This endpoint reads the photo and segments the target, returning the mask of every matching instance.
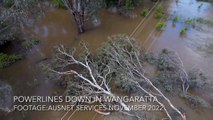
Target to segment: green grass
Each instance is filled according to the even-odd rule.
[[[156,29],[161,31],[164,30],[165,26],[166,28],[166,23],[164,22],[160,22],[156,25]]]
[[[0,53],[0,69],[4,68],[16,62],[17,61],[22,59],[22,56],[18,55],[9,55],[2,53]]]

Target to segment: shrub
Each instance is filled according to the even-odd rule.
[[[158,5],[156,8],[156,12],[160,13],[164,12],[163,11],[162,5]]]
[[[152,53],[145,53],[144,56],[144,60],[149,63],[152,64],[154,64],[156,61],[156,59]]]
[[[125,6],[124,7],[128,10],[133,10],[134,9],[133,2],[132,0],[126,0],[125,2]]]
[[[8,84],[0,80],[0,105],[1,111],[7,112],[11,110],[12,110],[13,102],[13,97],[14,93],[12,88],[11,85]]]
[[[175,22],[179,21],[179,17],[177,16],[176,15],[173,19],[174,23]]]
[[[9,55],[2,53],[0,53],[0,68],[3,68],[8,66],[12,64],[21,59],[22,59],[22,56],[18,55]]]
[[[133,1],[131,0],[126,0],[123,6],[120,7],[119,10],[121,14],[127,17],[132,17],[133,13],[132,11],[134,8]]]
[[[3,0],[2,3],[5,7],[10,7],[14,4],[14,0]]]
[[[138,88],[136,88],[134,83],[128,80],[128,78],[125,78],[124,74],[123,76],[116,77],[119,78],[115,80],[115,84],[116,88],[117,88],[123,92],[130,94],[131,93],[136,92],[136,89]]]
[[[184,20],[184,23],[186,24],[190,24],[195,20],[193,19],[187,18],[189,19]]]
[[[188,94],[181,94],[180,97],[181,97],[187,101],[191,106],[192,107],[210,107],[210,104],[208,102],[201,98],[197,96],[193,96]]]
[[[159,19],[163,17],[163,13],[161,12],[156,12],[155,14],[155,18]]]
[[[141,13],[141,16],[146,17],[148,15],[149,11],[148,9],[144,9]]]
[[[22,47],[27,48],[25,49],[30,49],[31,48],[35,45],[39,44],[39,40],[37,39],[34,39],[30,40],[26,40],[22,43]]]
[[[58,7],[61,8],[65,7],[64,4],[62,0],[52,0],[53,4]]]
[[[189,28],[184,27],[186,28],[183,28],[180,32],[181,35],[185,34],[188,29]]]
[[[158,19],[159,19],[163,17],[163,10],[162,5],[158,5],[156,8],[155,18],[156,17]]]
[[[106,7],[111,7],[116,5],[116,2],[113,0],[106,0]]]
[[[194,70],[189,71],[188,75],[189,81],[190,89],[206,89],[211,88],[212,85],[211,84],[207,79],[207,77],[204,73],[197,69],[192,69]]]
[[[164,22],[160,22],[156,25],[156,29],[161,31],[164,30],[165,26],[166,28],[166,23]]]
[[[162,52],[163,54],[167,54],[168,55],[169,54],[169,50],[164,48],[163,50],[162,48]]]
[[[9,41],[10,41],[14,40],[17,35],[16,33],[19,33],[18,29],[22,28],[21,27],[21,26],[25,26],[27,23],[25,22],[29,20],[29,16],[31,18],[33,18],[35,13],[40,12],[40,9],[35,5],[36,1],[34,0],[0,0],[0,45],[2,45]]]
[[[213,20],[201,18],[197,18],[196,21],[196,22],[209,25],[213,25]]]
[[[177,66],[175,66],[171,63],[170,59],[167,58],[171,57],[171,59],[173,54],[175,54],[171,51],[166,50],[168,49],[163,49],[159,55],[157,63],[157,66],[158,70],[162,71],[165,70],[171,71],[177,68],[175,67]]]
[[[8,26],[10,25],[0,24],[0,45],[4,45],[6,43],[15,39],[15,34],[14,29],[13,31],[11,27]],[[1,17],[2,17],[0,14],[0,23],[1,21]]]

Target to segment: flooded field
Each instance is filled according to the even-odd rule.
[[[40,44],[27,52],[24,59],[7,68],[0,70],[0,79],[6,80],[10,85],[11,83],[16,95],[51,95],[55,93],[61,93],[62,90],[51,80],[44,79],[44,74],[39,66],[39,62],[50,58],[54,50],[54,45],[63,44],[71,48],[80,47],[79,44],[82,41],[86,41],[92,52],[94,52],[106,41],[108,36],[119,34],[125,34],[130,35],[138,25],[144,18],[139,15],[143,8],[138,7],[136,8],[137,18],[132,19],[116,14],[109,13],[109,10],[103,10],[99,13],[102,24],[97,27],[88,27],[86,32],[79,35],[74,21],[68,10],[51,8],[46,11],[44,16],[40,17],[34,28],[27,28],[23,30],[23,36],[35,36],[42,40]],[[175,51],[179,54],[184,64],[186,70],[190,70],[193,68],[198,68],[206,74],[209,81],[213,82],[213,57],[212,46],[208,46],[209,44],[213,44],[213,26],[204,26],[205,30],[189,28],[185,35],[181,36],[179,31],[186,26],[183,22],[186,18],[202,18],[213,19],[213,4],[205,2],[198,2],[195,0],[164,0],[163,4],[166,14],[169,19],[166,22],[166,26],[165,30],[161,32],[157,31],[155,27],[159,20],[155,19],[154,14],[149,15],[132,37],[134,37],[140,45],[148,51],[155,53],[159,53],[164,48]],[[22,120],[24,115],[26,120],[57,120],[61,119],[65,112],[26,112],[28,113],[12,112],[14,113],[3,114],[0,116],[2,120]],[[198,108],[195,110],[188,106],[183,100],[173,96],[171,99],[174,104],[185,109],[187,113],[187,117],[191,120],[212,120],[213,118],[212,112],[213,108]],[[77,112],[69,120],[104,120],[104,117],[93,112]],[[213,90],[205,91],[204,95],[202,91],[194,91],[194,93],[206,99],[212,104],[213,102]],[[150,8],[155,4],[151,2],[145,2],[144,5],[149,8]],[[180,19],[178,22],[173,23],[172,18],[179,15]],[[68,113],[68,115],[63,119],[68,119],[73,111]],[[33,84],[38,84],[37,86],[32,89]]]

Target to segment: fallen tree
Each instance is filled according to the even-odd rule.
[[[49,69],[60,76],[60,78],[64,78],[68,79],[68,84],[67,91],[68,95],[78,94],[79,95],[93,95],[97,96],[106,95],[113,97],[115,97],[115,93],[111,91],[110,83],[117,81],[125,81],[126,84],[131,84],[130,87],[135,87],[135,88],[152,97],[158,97],[157,103],[163,107],[165,112],[169,119],[173,119],[169,111],[169,107],[180,115],[182,119],[186,119],[184,114],[172,104],[172,103],[163,93],[158,87],[153,84],[152,80],[147,77],[145,68],[143,64],[144,53],[133,39],[131,39],[127,36],[123,35],[114,36],[110,37],[108,42],[101,48],[97,55],[92,55],[89,51],[85,44],[83,45],[85,50],[84,54],[78,59],[75,55],[75,50],[71,50],[67,49],[63,46],[57,47],[57,53],[55,56],[54,63],[57,67]],[[120,112],[130,112],[126,104],[122,102],[118,103],[126,110]],[[76,79],[72,79],[72,75],[74,75]],[[125,82],[121,82],[122,85]],[[75,68],[78,67],[78,69]],[[182,69],[182,67],[179,68]]]
[[[113,36],[115,37],[111,37],[107,46],[102,48],[105,58],[103,59],[108,59],[111,63],[109,64],[112,69],[113,66],[116,71],[117,76],[120,77],[120,75],[122,75],[122,79],[118,79],[118,78],[115,80],[121,80],[125,79],[132,83],[134,83],[136,87],[143,91],[145,93],[153,97],[157,95],[158,97],[162,97],[168,103],[170,107],[178,113],[179,113],[182,118],[186,118],[185,117],[171,102],[161,91],[161,90],[154,85],[150,79],[146,77],[146,71],[144,68],[143,63],[143,59],[144,53],[140,48],[135,41],[127,36]],[[164,104],[162,104],[159,100],[158,103],[163,106],[166,113],[169,118],[172,119]]]
[[[80,90],[75,92],[80,93],[79,95],[94,95],[98,96],[105,95],[112,97],[113,99],[115,96],[111,91],[111,89],[109,85],[110,75],[111,77],[112,72],[111,68],[107,65],[105,65],[100,62],[98,64],[91,59],[90,58],[90,54],[86,47],[85,46],[86,52],[86,53],[83,60],[78,60],[74,57],[74,53],[72,52],[67,51],[64,47],[65,46],[61,46],[57,48],[57,49],[59,53],[57,56],[58,60],[61,60],[66,63],[63,67],[63,68],[68,66],[66,65],[77,65],[82,68],[82,71],[84,72],[79,72],[76,70],[70,69],[72,70],[59,71],[61,70],[58,71],[51,69],[50,70],[60,75],[74,75],[78,78],[74,85],[75,85],[76,90]],[[126,104],[121,101],[118,103],[125,109],[123,110],[129,111],[129,109],[126,105]],[[102,65],[99,66],[104,66],[108,69],[105,71],[101,71],[103,70],[98,68],[99,64],[102,64]],[[72,82],[72,87],[74,87]],[[64,59],[67,58],[69,59]]]

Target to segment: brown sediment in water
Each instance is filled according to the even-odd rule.
[[[46,12],[45,16],[41,18],[34,28],[29,28],[23,31],[25,35],[31,35],[39,37],[41,41],[40,45],[30,50],[25,59],[3,70],[0,70],[0,77],[7,80],[19,94],[24,94],[47,95],[51,94],[58,89],[52,81],[47,81],[43,78],[41,70],[38,66],[37,62],[42,60],[42,59],[51,57],[53,51],[53,47],[59,44],[62,44],[73,49],[75,47],[80,48],[79,44],[82,40],[86,42],[93,53],[99,48],[104,41],[106,41],[108,36],[118,34],[130,34],[142,19],[138,13],[138,18],[131,19],[115,14],[110,14],[107,10],[103,10],[99,13],[102,24],[95,28],[87,28],[88,30],[84,33],[80,35],[77,34],[76,26],[70,14],[67,10],[59,9],[52,9]],[[159,20],[154,19],[154,15],[150,15],[149,21],[145,21],[143,26],[138,30],[134,36],[139,43],[145,48],[149,48],[151,52],[158,53],[163,47],[178,52],[184,63],[186,69],[189,70],[196,65],[199,68],[204,69],[212,80],[213,76],[211,72],[213,71],[213,61],[200,55],[197,50],[192,49],[187,41],[192,40],[196,41],[197,37],[193,36],[199,32],[194,30],[188,30],[186,37],[180,37],[179,34],[184,25],[179,22],[175,23],[176,27],[172,27],[172,20],[168,21],[165,31],[161,32],[155,31],[155,26]],[[191,1],[179,0],[179,3],[166,0],[164,6],[169,14],[176,14],[181,17],[202,17],[213,18],[212,11],[213,13],[213,8],[211,4],[205,3],[200,9],[196,8],[202,3],[199,3],[194,0]],[[186,105],[183,100],[175,97],[172,97],[172,102],[177,106],[185,108],[190,119],[197,120],[203,119],[210,120],[213,116],[210,112],[211,109],[206,109],[200,108],[200,110],[196,111]],[[27,116],[27,120],[47,120],[45,119],[58,120],[65,112],[30,112]],[[95,117],[95,112],[76,112],[72,119],[78,120],[84,120]],[[16,112],[1,118],[7,120],[17,118],[17,119],[22,117],[20,113]],[[31,90],[28,84],[26,84],[36,79],[41,84],[36,88]],[[103,119],[103,117],[97,115],[97,119]],[[142,10],[138,7],[138,11]]]

